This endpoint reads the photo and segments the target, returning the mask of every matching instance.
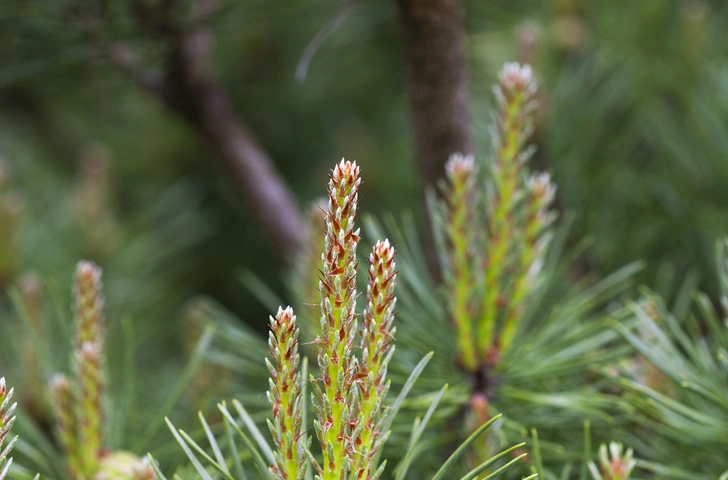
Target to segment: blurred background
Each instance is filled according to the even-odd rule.
[[[170,13],[172,2],[2,0],[0,10],[0,283],[31,295],[40,278],[54,280],[64,301],[67,297],[75,261],[89,257],[104,267],[109,319],[132,316],[141,339],[174,336],[188,300],[198,294],[210,295],[256,329],[265,330],[268,312],[240,280],[241,272],[250,271],[275,290],[281,290],[284,266],[275,245],[262,231],[260,216],[223,163],[193,99],[199,67],[224,94],[233,113],[278,171],[301,211],[324,192],[328,169],[343,156],[361,163],[364,179],[360,208],[368,213],[420,211],[418,177],[397,4],[386,0],[225,0],[212,13],[194,18],[186,1]],[[724,34],[728,11],[724,1],[692,0],[618,1],[588,0],[470,0],[465,2],[470,101],[477,156],[489,156],[492,86],[504,61],[531,62],[543,87],[537,131],[537,167],[550,171],[558,185],[559,208],[574,213],[573,243],[588,237],[591,243],[579,261],[579,270],[604,274],[638,258],[648,262],[640,280],[669,290],[691,274],[712,292],[714,240],[728,233],[728,37]],[[199,29],[207,63],[184,71],[167,68],[176,58],[172,40],[185,28]],[[307,44],[345,8],[347,15],[311,58],[305,81],[296,81],[295,71]],[[154,91],[164,69],[167,83],[180,87],[164,94]]]

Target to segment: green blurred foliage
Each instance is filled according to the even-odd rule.
[[[470,15],[474,102],[478,101],[489,80],[502,62],[514,57],[534,65],[544,84],[541,121],[536,134],[540,149],[536,163],[552,172],[559,187],[560,206],[578,214],[573,239],[591,237],[593,245],[584,257],[584,266],[605,274],[633,260],[644,259],[649,263],[641,279],[649,285],[659,281],[660,268],[667,264],[677,269],[678,283],[691,267],[703,281],[703,286],[715,295],[712,255],[714,242],[728,231],[728,219],[723,212],[728,204],[726,122],[728,115],[726,88],[726,53],[728,45],[722,32],[727,13],[724,3],[698,0],[642,2],[583,0],[554,0],[547,2],[471,2]]]
[[[515,59],[533,62],[545,86],[541,122],[537,130],[540,166],[553,171],[562,207],[576,212],[575,240],[590,235],[595,243],[585,256],[585,266],[606,273],[637,258],[650,262],[643,279],[652,284],[662,263],[673,263],[681,273],[692,264],[704,278],[710,273],[713,240],[728,232],[727,152],[728,82],[727,40],[721,35],[727,12],[721,1],[685,0],[641,2],[589,0],[511,1],[466,1],[474,119],[480,152],[489,149],[489,86],[503,61]],[[0,151],[30,202],[51,201],[76,182],[78,153],[97,143],[109,152],[113,182],[113,208],[123,231],[136,228],[133,221],[159,193],[183,180],[196,192],[212,232],[176,261],[189,265],[186,277],[169,278],[169,292],[194,280],[190,289],[211,294],[250,323],[265,329],[265,310],[234,278],[240,267],[252,270],[280,291],[280,271],[251,220],[211,161],[212,153],[182,121],[135,85],[105,58],[109,42],[124,41],[138,49],[149,66],[161,68],[164,44],[137,25],[125,2],[10,0],[0,3]],[[317,196],[329,165],[342,156],[360,161],[366,176],[362,209],[368,212],[414,210],[418,199],[395,2],[357,1],[342,26],[324,44],[313,59],[305,83],[297,83],[293,73],[307,42],[341,9],[341,1],[227,0],[210,21],[216,40],[213,60],[216,73],[239,113],[274,160],[303,205]],[[67,249],[54,238],[51,249],[20,263],[19,271],[32,267],[57,277],[71,271],[73,256],[93,256],[89,250]],[[43,208],[30,208],[25,223],[45,225],[52,239],[54,230]],[[188,21],[185,8],[180,9],[180,22]]]
[[[194,253],[195,275],[202,280],[203,291],[218,297],[247,319],[264,327],[265,312],[249,295],[243,294],[234,274],[241,266],[260,273],[270,284],[280,285],[280,270],[247,214],[209,159],[214,154],[183,124],[106,60],[104,45],[122,39],[140,50],[151,68],[161,68],[161,43],[135,26],[122,2],[107,2],[114,13],[102,29],[84,18],[99,14],[88,1],[52,5],[42,1],[20,2],[12,0],[0,6],[1,29],[10,41],[1,43],[0,52],[4,65],[0,72],[0,149],[12,165],[24,153],[45,175],[70,179],[78,152],[90,143],[100,143],[110,152],[117,189],[122,198],[151,194],[183,178],[194,183],[218,231]],[[303,204],[320,194],[320,184],[333,160],[344,157],[360,160],[368,172],[367,210],[415,207],[414,167],[411,163],[406,102],[403,96],[394,6],[362,4],[316,56],[305,84],[296,83],[293,73],[304,46],[340,7],[336,2],[251,2],[227,2],[212,21],[216,36],[215,69],[238,111],[273,159]],[[33,181],[32,190],[44,190],[42,180]]]
[[[713,272],[713,242],[728,231],[728,219],[723,212],[728,205],[728,172],[726,132],[728,109],[726,52],[728,45],[722,32],[727,9],[718,2],[685,1],[681,2],[632,2],[619,9],[606,2],[586,2],[551,19],[550,34],[562,23],[571,22],[575,31],[582,29],[581,41],[564,49],[560,63],[544,65],[550,92],[548,111],[544,117],[542,141],[547,162],[552,163],[565,205],[578,211],[580,223],[579,234],[593,235],[595,242],[589,258],[596,268],[608,271],[629,260],[643,258],[651,262],[645,280],[654,285],[657,268],[667,261],[683,273],[692,265],[704,276]],[[707,284],[715,293],[713,277],[709,275]]]
[[[134,47],[150,68],[163,68],[164,42],[135,23],[125,0],[1,0],[0,5],[0,155],[4,159],[0,185],[0,282],[3,288],[16,284],[30,271],[40,272],[59,293],[42,307],[51,315],[68,318],[67,302],[72,269],[79,258],[91,258],[104,267],[111,338],[123,340],[120,318],[129,313],[136,329],[138,363],[154,374],[139,376],[140,403],[150,410],[129,427],[142,428],[175,383],[181,365],[157,361],[178,356],[199,334],[182,317],[222,316],[220,341],[254,345],[255,332],[235,329],[236,316],[260,331],[266,329],[268,308],[237,280],[241,269],[252,271],[275,292],[285,292],[279,264],[212,159],[213,153],[183,121],[136,85],[107,59],[108,44],[121,40]],[[544,89],[535,139],[539,145],[535,167],[550,170],[558,186],[559,208],[575,212],[574,243],[586,236],[594,242],[582,257],[584,269],[603,276],[637,259],[648,260],[640,279],[648,284],[681,283],[691,268],[711,297],[717,293],[712,259],[714,240],[728,233],[728,39],[724,34],[728,9],[721,0],[545,0],[466,0],[474,125],[480,156],[489,153],[491,119],[490,88],[502,63],[513,59],[533,63]],[[306,81],[298,84],[293,75],[307,42],[343,8],[341,0],[223,0],[221,9],[209,21],[215,35],[214,70],[239,114],[271,157],[304,207],[321,194],[328,168],[341,157],[358,160],[364,173],[361,210],[373,214],[418,210],[412,138],[394,0],[356,1],[343,24],[314,55]],[[258,393],[267,373],[257,369],[265,347],[258,345],[244,358],[221,356],[216,363],[234,369],[257,387],[248,399],[258,407],[266,401]],[[223,383],[236,383],[216,373],[195,380],[204,394]],[[112,377],[124,354],[122,343],[110,343]],[[209,294],[215,302],[184,305],[196,293]],[[21,328],[5,298],[0,316],[14,319],[12,329]],[[92,156],[101,157],[106,177],[95,177]],[[4,344],[0,368],[12,372]],[[665,280],[665,265],[672,265],[677,273]],[[185,0],[178,21],[188,22]],[[59,348],[49,354],[61,358],[67,353]],[[5,342],[17,338],[2,332]]]

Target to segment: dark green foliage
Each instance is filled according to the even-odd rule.
[[[492,449],[525,441],[528,453],[535,454],[533,428],[540,434],[540,456],[528,461],[546,478],[588,478],[587,457],[596,462],[599,445],[614,440],[634,449],[641,478],[717,478],[726,471],[725,304],[712,260],[714,240],[728,234],[728,66],[727,7],[720,0],[612,1],[602,0],[466,1],[472,98],[479,159],[489,158],[491,86],[500,65],[514,59],[531,63],[543,86],[533,139],[539,146],[533,169],[550,171],[558,185],[557,207],[564,215],[544,267],[544,280],[524,314],[512,348],[486,377],[463,372],[445,308],[447,298],[431,280],[420,245],[422,236],[395,5],[394,1],[354,2],[342,27],[319,48],[303,85],[294,81],[295,68],[307,43],[343,6],[335,0],[224,0],[219,11],[204,21],[216,37],[211,69],[229,95],[236,113],[251,129],[303,205],[318,196],[328,166],[343,155],[359,161],[365,173],[361,209],[384,220],[368,222],[364,242],[389,235],[398,252],[398,351],[388,371],[394,399],[423,355],[436,352],[402,407],[387,447],[390,468],[407,455],[413,418],[426,412],[444,382],[450,384],[411,455],[410,478],[433,474],[477,424],[479,411],[505,414],[484,435]],[[250,423],[262,425],[267,413],[264,329],[267,316],[280,304],[293,304],[302,322],[303,352],[315,359],[312,331],[318,329],[318,307],[305,305],[313,269],[305,265],[287,292],[270,249],[210,158],[215,154],[186,123],[139,87],[108,59],[113,42],[128,43],[151,70],[162,70],[169,45],[166,26],[142,27],[127,1],[4,0],[0,6],[0,285],[9,294],[0,299],[0,376],[7,376],[20,403],[12,477],[27,480],[38,470],[53,479],[64,475],[48,433],[49,404],[37,387],[68,360],[70,272],[79,258],[91,258],[103,267],[106,275],[110,393],[120,414],[111,422],[110,445],[153,449],[165,473],[184,455],[163,431],[163,414],[174,410],[175,424],[190,426],[194,409],[208,410],[221,398],[235,397],[249,409]],[[195,443],[219,442],[234,473],[238,453],[244,465],[253,465],[230,421],[214,410],[191,436]],[[195,26],[190,1],[181,1],[167,13],[184,28]],[[655,290],[632,306],[634,278]],[[199,360],[203,354],[208,361],[200,375],[182,365],[187,355]],[[241,289],[236,277],[241,268],[255,273],[244,280],[257,294]],[[208,350],[196,346],[211,323],[215,332]],[[180,478],[197,478],[198,470],[179,469]],[[706,292],[690,303],[696,283]],[[464,454],[463,474],[476,460]],[[585,446],[584,419],[592,428]]]
[[[702,1],[630,2],[603,2],[581,1],[550,13],[545,28],[557,28],[557,22],[571,22],[572,30],[580,30],[584,37],[570,48],[559,44],[557,39],[545,42],[545,54],[540,64],[546,73],[549,106],[544,113],[541,135],[545,163],[553,166],[564,204],[577,212],[577,234],[589,234],[595,241],[586,258],[601,270],[609,271],[629,260],[648,259],[650,267],[641,278],[654,284],[660,263],[669,262],[682,273],[694,267],[702,275],[711,294],[716,291],[708,279],[713,273],[712,244],[728,232],[724,211],[728,204],[725,124],[728,119],[724,58],[728,47],[722,31],[727,12],[724,5]],[[558,36],[557,32],[547,30],[546,35]]]
[[[633,307],[638,320],[634,329],[619,327],[621,332],[648,364],[648,369],[641,374],[622,380],[621,384],[626,390],[626,396],[640,412],[633,418],[643,426],[635,430],[643,456],[654,460],[662,465],[648,464],[656,472],[665,472],[672,478],[715,478],[728,473],[724,452],[728,446],[728,342],[728,320],[724,317],[728,302],[728,240],[718,244],[717,263],[721,293],[719,307],[713,306],[708,296],[702,293],[696,294],[694,311],[677,316],[670,312],[659,297],[649,293],[640,304]]]

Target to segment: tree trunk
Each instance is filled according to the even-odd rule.
[[[473,145],[466,59],[466,36],[464,26],[464,8],[461,0],[397,0],[403,39],[410,103],[416,142],[416,160],[420,177],[422,197],[428,188],[433,188],[444,175],[444,165],[451,154],[458,152],[465,154],[473,153]],[[426,246],[431,270],[435,279],[439,282],[440,276],[431,235],[426,235]]]

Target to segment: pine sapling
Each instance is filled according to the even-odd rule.
[[[361,362],[353,352],[357,333],[356,308],[356,250],[360,233],[355,227],[358,203],[359,168],[355,163],[342,161],[333,169],[329,186],[329,200],[325,220],[325,238],[320,281],[321,334],[316,340],[321,379],[311,378],[314,389],[313,402],[316,415],[314,426],[324,456],[321,465],[308,455],[321,480],[370,480],[382,474],[383,466],[373,473],[374,457],[388,436],[382,425],[383,402],[389,387],[386,377],[387,367],[394,350],[392,344],[395,330],[392,326],[396,301],[394,290],[396,281],[394,249],[388,240],[377,242],[370,253],[366,304],[360,333]],[[291,307],[278,310],[276,317],[271,319],[270,349],[275,363],[268,362],[271,377],[269,397],[273,412],[273,421],[269,425],[277,448],[276,463],[270,470],[279,480],[300,479],[304,475],[303,452],[309,452],[307,444],[302,445],[301,406],[301,386],[298,371],[298,327]]]
[[[503,371],[503,356],[511,350],[533,296],[544,277],[541,273],[555,215],[551,208],[555,197],[556,188],[548,174],[532,172],[528,163],[535,149],[528,144],[534,128],[537,85],[531,66],[508,62],[499,74],[499,82],[494,91],[498,108],[492,137],[494,157],[487,171],[487,182],[483,182],[477,165],[472,157],[454,154],[446,164],[444,198],[437,213],[440,255],[444,261],[445,299],[446,312],[454,326],[454,338],[457,349],[456,366],[464,371],[471,387],[470,404],[466,406],[466,430],[471,433],[491,419],[497,395],[494,391],[504,378]],[[486,458],[493,447],[491,439],[484,439],[485,446],[475,458],[476,463]]]
[[[366,304],[362,317],[361,329],[357,329],[357,265],[356,250],[359,240],[359,231],[356,226],[360,172],[356,163],[343,160],[332,169],[328,186],[329,199],[325,214],[325,234],[319,283],[321,330],[315,341],[318,363],[318,378],[312,375],[308,380],[313,388],[314,430],[323,454],[317,459],[310,450],[310,440],[305,432],[304,373],[300,373],[299,326],[292,307],[282,308],[270,319],[269,350],[273,361],[266,361],[270,374],[268,400],[273,414],[268,424],[275,446],[270,446],[240,402],[233,401],[241,420],[235,419],[224,403],[219,405],[229,433],[227,446],[231,454],[230,461],[222,457],[222,450],[205,420],[201,418],[216,459],[204,454],[213,467],[228,478],[248,478],[231,430],[237,431],[250,451],[253,463],[264,477],[279,480],[300,480],[314,473],[315,480],[378,480],[384,472],[386,461],[378,461],[392,422],[399,407],[432,356],[430,351],[414,368],[390,411],[383,406],[389,387],[387,370],[393,354],[396,269],[395,250],[388,240],[376,242],[369,256]],[[404,478],[420,447],[418,442],[436,408],[448,389],[446,384],[433,398],[425,416],[415,420],[407,454],[397,468],[397,478]],[[209,475],[196,456],[204,452],[193,439],[168,421],[168,425],[199,473],[206,479]],[[494,423],[494,417],[451,455],[432,479],[443,480],[469,446]],[[504,451],[473,469],[465,478],[475,478],[501,457],[524,445],[520,444]],[[509,468],[521,459],[520,455],[500,467],[491,477]],[[240,420],[252,434],[255,443],[240,428]],[[234,477],[229,464],[235,465],[238,476]],[[304,361],[300,372],[307,370]]]
[[[537,85],[530,66],[508,63],[501,72],[495,92],[498,108],[493,136],[494,157],[488,173],[489,187],[486,192],[481,186],[478,168],[473,158],[455,154],[447,161],[444,212],[440,226],[445,242],[443,256],[446,260],[445,277],[448,313],[455,326],[459,365],[469,373],[479,375],[498,364],[500,357],[512,342],[535,287],[551,235],[549,228],[555,216],[551,210],[556,188],[547,173],[530,173],[527,163],[534,150],[527,144],[532,131]]]

